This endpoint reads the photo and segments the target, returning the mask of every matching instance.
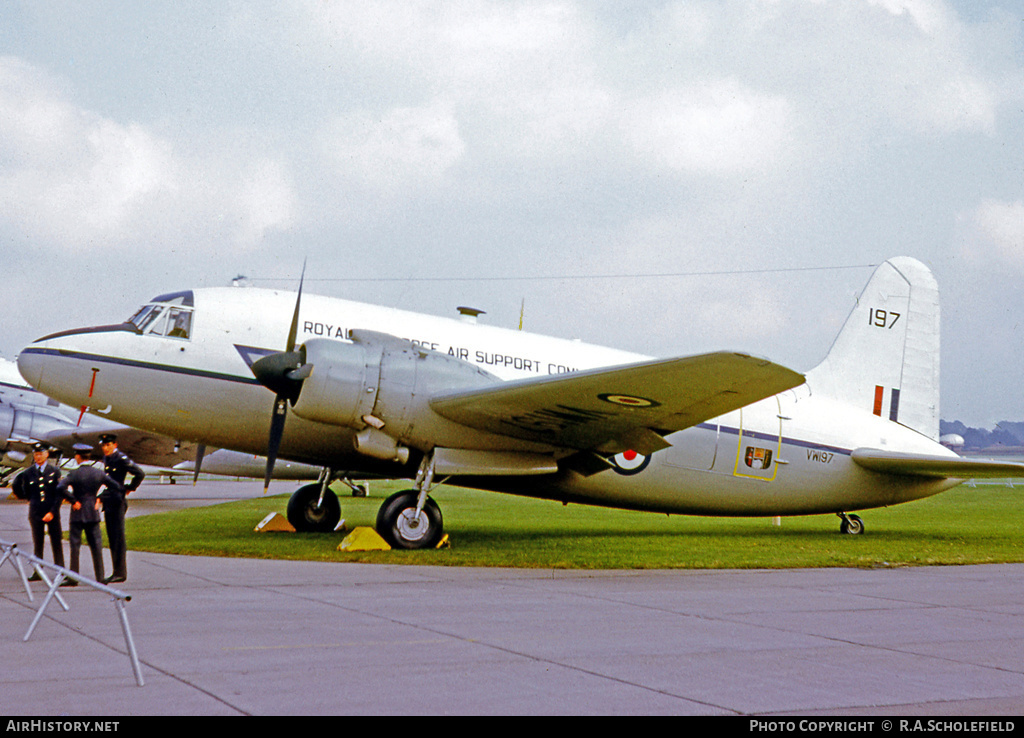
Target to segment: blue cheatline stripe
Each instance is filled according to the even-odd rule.
[[[783,436],[782,441],[783,445],[810,449],[827,451],[843,455],[852,455],[852,450],[794,438]],[[769,441],[776,444],[779,442],[779,435],[755,432],[744,430],[742,433],[744,438],[755,440]],[[713,424],[703,423],[696,426],[703,429],[710,430],[717,429],[729,435],[739,435],[741,429],[722,425],[718,426]]]
[[[157,363],[137,361],[88,353],[54,349],[27,348],[21,353],[45,356],[52,356],[87,361],[93,363],[107,364],[137,368],[195,377],[253,385],[260,385],[254,377],[245,377],[236,375]]]
[[[900,393],[899,389],[894,388],[891,393],[890,420],[897,423],[898,416]]]

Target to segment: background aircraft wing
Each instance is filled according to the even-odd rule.
[[[1024,477],[1024,463],[1007,461],[1000,461],[892,452],[868,448],[861,448],[853,451],[851,455],[855,463],[864,468],[879,472],[891,474],[943,478],[1005,478]]]
[[[455,422],[481,430],[556,446],[609,454],[632,450],[646,455],[670,446],[663,436],[671,432],[681,430],[802,384],[803,375],[771,362],[740,353],[722,352],[678,358],[666,359],[536,379],[512,381],[492,387],[434,397],[429,404],[439,414]]]
[[[40,439],[61,450],[65,458],[73,455],[72,446],[77,443],[85,443],[93,446],[96,450],[94,455],[97,459],[102,456],[99,446],[99,436],[105,433],[114,433],[117,437],[118,448],[139,464],[161,467],[171,467],[183,461],[195,460],[197,444],[185,441],[179,442],[166,436],[110,422],[109,426],[86,426],[64,429],[48,433]]]

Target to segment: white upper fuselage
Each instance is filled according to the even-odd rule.
[[[467,480],[477,486],[530,495],[616,506],[687,513],[762,515],[836,512],[890,504],[929,495],[955,484],[946,480],[886,479],[855,466],[849,456],[853,449],[866,447],[936,454],[950,453],[926,436],[870,412],[815,395],[813,386],[806,385],[667,437],[672,446],[648,459],[618,458],[622,468],[585,477],[570,471],[542,477]],[[67,404],[101,410],[111,419],[177,438],[258,454],[265,452],[274,394],[256,382],[249,365],[266,354],[284,351],[296,293],[257,289],[213,288],[181,293],[175,303],[191,312],[186,337],[172,335],[170,318],[162,331],[149,333],[124,325],[65,332],[37,340],[19,355],[19,368],[31,385]],[[505,380],[547,376],[640,361],[648,357],[589,344],[314,295],[302,295],[296,343],[320,337],[343,340],[350,328],[388,333],[464,361]],[[408,471],[354,453],[351,429],[288,416],[280,456],[337,470],[401,474]]]

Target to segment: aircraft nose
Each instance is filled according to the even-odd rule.
[[[34,388],[38,389],[42,383],[43,367],[45,362],[42,354],[31,350],[33,347],[27,347],[18,354],[17,361],[17,366],[20,373],[27,383]]]
[[[78,379],[79,363],[71,359],[81,348],[77,336],[83,331],[67,331],[62,333],[51,334],[38,339],[22,349],[17,358],[17,365],[20,373],[27,383],[35,389],[59,400],[65,392],[65,385]]]
[[[20,373],[33,388],[58,401],[72,406],[91,405],[94,399],[94,389],[98,389],[96,379],[101,366],[111,366],[108,358],[117,348],[117,341],[120,334],[128,329],[123,325],[115,325],[67,330],[45,336],[34,341],[19,353],[17,363]]]

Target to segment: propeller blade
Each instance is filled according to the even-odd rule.
[[[300,278],[300,282],[289,332],[286,351],[290,353],[294,351],[297,338],[300,305],[304,280],[304,274],[306,266],[305,260]]]
[[[287,407],[287,399],[280,396],[275,400],[274,412],[272,418],[267,453],[267,462],[264,481],[264,495],[268,491],[280,445],[285,423]]]
[[[298,368],[285,373],[286,378],[292,381],[299,382],[311,376],[313,369],[313,364],[304,363]]]
[[[200,443],[197,447],[196,456],[194,464],[195,465],[193,481],[193,486],[196,486],[198,480],[203,459],[205,455],[206,448],[205,444]]]

